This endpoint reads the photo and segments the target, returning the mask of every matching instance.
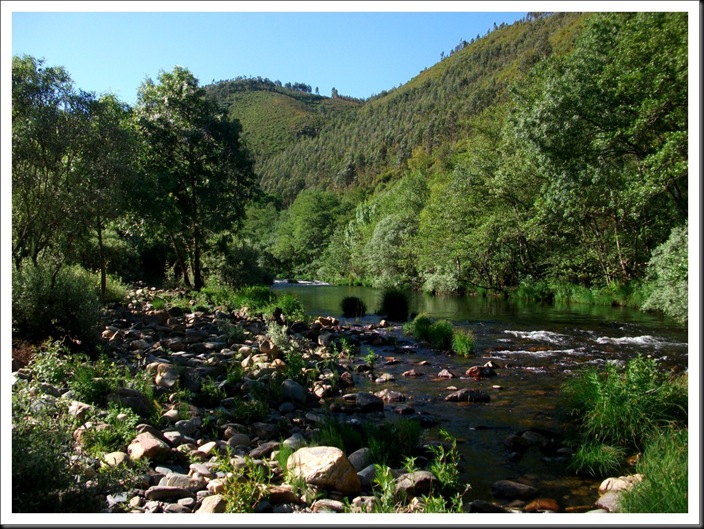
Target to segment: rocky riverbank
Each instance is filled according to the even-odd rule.
[[[158,293],[155,289],[131,290],[128,304],[108,310],[101,348],[112,362],[129,367],[134,376],[148,374],[153,397],[130,387],[113,388],[105,400],[133,410],[142,419],[123,448],[93,458],[82,448],[88,432],[113,427],[100,419],[109,411],[75,399],[68,385],[38,383],[34,390],[37,398],[54,405],[63,401],[79,426],[75,430],[74,471],[89,483],[102,468],[143,464],[140,478],[128,488],[99,492],[107,512],[160,513],[252,512],[371,512],[390,507],[403,512],[426,512],[434,495],[444,496],[443,506],[460,493],[466,512],[561,512],[558,500],[540,495],[540,489],[532,484],[505,478],[492,486],[493,502],[471,498],[471,490],[460,485],[452,497],[430,468],[438,453],[450,454],[451,443],[423,442],[409,454],[415,465],[398,465],[388,469],[386,498],[380,491],[379,465],[373,465],[372,447],[365,446],[348,453],[335,446],[315,445],[321,431],[333,420],[361,430],[366,423],[384,424],[387,409],[426,428],[438,423],[432,416],[415,410],[400,393],[386,389],[373,392],[356,390],[355,378],[362,376],[384,383],[379,364],[394,361],[373,354],[361,355],[360,350],[396,344],[387,323],[343,325],[333,317],[320,317],[314,323],[286,322],[286,314],[276,313],[277,324],[249,314],[246,308],[236,311],[191,312],[176,307],[156,309],[153,302]],[[528,430],[506,438],[507,453],[519,457],[528,450],[540,450],[557,458],[569,458],[569,450],[547,432]],[[615,511],[617,494],[636,478],[612,479],[604,482],[596,511]],[[491,396],[484,391],[458,387],[446,396],[447,401],[490,402]],[[501,366],[489,362],[468,368],[465,378],[491,378]],[[33,383],[32,365],[16,370],[15,377]],[[423,376],[420,367],[402,372],[403,377]],[[438,372],[439,378],[457,378],[452,372]]]

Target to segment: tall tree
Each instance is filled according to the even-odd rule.
[[[150,78],[142,84],[139,90],[135,114],[137,125],[143,140],[142,170],[145,178],[148,212],[153,222],[170,240],[178,257],[183,280],[190,287],[189,268],[193,276],[193,288],[200,289],[204,284],[201,257],[210,235],[225,230],[235,230],[241,222],[254,185],[253,162],[240,141],[241,128],[238,122],[230,122],[213,101],[208,98],[195,77],[186,68],[176,67],[172,72],[161,72],[156,84]]]
[[[12,66],[12,191],[12,253],[15,266],[19,269],[26,258],[36,264],[43,253],[59,245],[58,234],[63,234],[67,218],[65,208],[70,203],[68,190],[75,153],[76,133],[81,127],[77,125],[75,111],[82,103],[66,70],[59,67],[44,67],[44,61],[28,56],[14,56]]]

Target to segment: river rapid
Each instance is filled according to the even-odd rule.
[[[379,384],[361,374],[355,378],[358,391],[377,392],[387,388],[404,394],[416,411],[434,417],[439,423],[425,431],[427,440],[438,440],[441,427],[455,437],[462,457],[461,479],[472,487],[465,499],[493,501],[490,485],[499,480],[519,480],[539,488],[539,497],[555,498],[563,512],[577,512],[593,508],[600,480],[581,478],[568,471],[564,461],[531,448],[521,457],[511,456],[504,443],[509,436],[530,429],[546,430],[558,434],[565,434],[571,426],[560,410],[562,384],[586,365],[599,366],[609,362],[623,364],[638,354],[651,355],[666,370],[680,372],[688,369],[688,330],[661,316],[626,308],[571,304],[542,304],[481,297],[433,296],[422,293],[412,293],[410,312],[427,314],[435,319],[447,319],[457,327],[471,329],[475,335],[475,357],[464,358],[426,348],[405,336],[399,323],[388,331],[397,338],[396,346],[380,346],[372,348],[379,356],[376,373],[393,375],[394,380]],[[373,288],[278,282],[273,286],[276,291],[296,294],[308,315],[332,315],[344,323],[361,326],[379,322],[380,317],[373,313],[379,305],[380,291]],[[453,387],[484,390],[492,397],[489,403],[449,402],[444,400]],[[356,319],[341,318],[340,301],[346,296],[356,296],[364,301],[368,310],[367,317]],[[483,364],[490,360],[502,366],[494,377],[477,380],[463,377],[470,366]],[[386,406],[385,413],[390,421],[398,418],[393,403]],[[445,368],[459,377],[451,379],[436,376]],[[411,368],[424,374],[418,377],[406,377],[401,374]]]

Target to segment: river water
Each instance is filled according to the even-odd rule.
[[[562,511],[584,510],[597,499],[599,480],[581,478],[568,471],[564,464],[532,447],[522,458],[511,457],[504,444],[508,436],[529,429],[539,429],[562,434],[571,427],[560,411],[561,385],[581,368],[589,365],[598,366],[608,362],[624,363],[638,354],[652,355],[666,371],[680,372],[688,369],[688,330],[662,316],[626,308],[577,304],[546,304],[467,296],[433,296],[422,293],[412,293],[410,311],[427,314],[435,319],[448,319],[456,327],[471,329],[475,335],[474,358],[464,358],[425,348],[404,335],[400,323],[388,331],[397,338],[397,345],[373,348],[379,356],[377,372],[393,375],[396,379],[379,385],[361,375],[355,377],[358,391],[376,392],[386,388],[403,393],[418,412],[427,413],[439,421],[438,425],[426,430],[427,440],[438,439],[440,427],[456,437],[462,458],[462,479],[472,487],[465,499],[466,503],[474,499],[495,501],[491,494],[491,483],[505,479],[519,480],[539,488],[539,496],[556,499]],[[373,313],[379,305],[380,291],[372,288],[277,282],[273,289],[297,295],[309,315],[332,315],[349,324],[360,325],[379,322],[380,317]],[[489,403],[448,402],[443,400],[453,387],[484,390],[492,397]],[[369,314],[357,320],[341,318],[340,301],[346,296],[356,296],[365,301]],[[488,359],[502,366],[497,376],[476,381],[464,378],[465,370],[474,365],[483,365]],[[459,376],[453,379],[440,378],[436,375],[444,368]],[[421,377],[405,377],[400,374],[413,368],[423,373]],[[391,419],[398,417],[390,403],[384,413]],[[386,365],[392,357],[398,362]]]

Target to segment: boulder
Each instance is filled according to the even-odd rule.
[[[360,480],[353,465],[339,448],[322,446],[304,447],[299,449],[288,458],[287,469],[295,475],[304,479],[305,483],[329,490],[336,490],[344,494],[355,494],[361,490]]]
[[[283,398],[294,403],[305,404],[307,397],[306,388],[292,379],[287,379],[283,381],[281,386]]]
[[[444,400],[455,402],[481,402],[485,403],[490,401],[490,396],[485,392],[478,390],[463,388],[465,389],[460,389],[446,396]]]
[[[196,514],[209,513],[224,513],[226,509],[227,502],[220,494],[216,494],[203,498],[201,505],[196,512]]]
[[[434,487],[437,486],[438,480],[432,472],[421,470],[403,474],[396,479],[396,491],[397,495],[405,495],[406,498],[431,494]]]
[[[128,407],[137,413],[143,416],[148,416],[151,410],[151,404],[149,400],[145,395],[138,391],[130,388],[118,387],[107,395],[107,401],[117,403],[118,405]]]
[[[518,499],[527,500],[537,495],[538,489],[534,487],[510,480],[501,480],[492,484],[491,491],[495,497],[502,497],[508,499]]]
[[[128,447],[127,452],[132,460],[138,460],[146,458],[152,461],[160,461],[165,459],[170,455],[171,449],[167,443],[150,432],[142,432],[132,441]]]

